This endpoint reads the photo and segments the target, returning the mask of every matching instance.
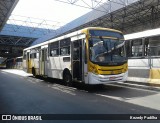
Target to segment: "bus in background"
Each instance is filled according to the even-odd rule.
[[[157,29],[145,30],[145,31],[129,34],[128,34],[124,36],[126,41],[125,42],[127,51],[128,63],[129,72],[128,81],[139,81],[147,83],[158,84],[160,84],[160,30],[158,27]]]
[[[7,58],[6,63],[6,68],[9,69],[13,69],[15,65],[15,58]]]
[[[21,55],[20,57],[16,57],[15,60],[15,68],[18,69],[23,69],[22,62],[23,57]]]
[[[14,58],[10,58],[6,59],[6,68],[13,69],[23,69],[22,62],[22,56]]]
[[[126,81],[128,73],[128,65],[126,55],[124,36],[120,31],[112,29],[96,27],[89,27],[72,33],[52,39],[43,43],[32,46],[24,49],[23,54],[23,64],[24,70],[35,75],[45,76],[53,78],[63,79],[69,86],[73,81],[82,82],[86,84],[103,84],[122,81]]]

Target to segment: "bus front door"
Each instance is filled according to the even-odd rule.
[[[28,51],[27,54],[26,61],[27,73],[31,73],[30,66],[30,58],[29,57],[30,55]]]
[[[82,64],[82,42],[83,44],[82,39],[78,40],[73,41],[72,46],[73,46],[72,49],[73,54],[72,57],[72,74],[73,80],[79,81],[83,81],[83,77],[82,73],[83,69]]]
[[[42,50],[41,48],[40,57],[40,61],[39,59],[40,63],[39,65],[40,65],[39,69],[40,67],[40,75],[45,76],[47,76],[47,48],[43,48]]]

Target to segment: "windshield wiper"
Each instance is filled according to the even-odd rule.
[[[115,49],[117,49],[121,47],[125,44],[125,41],[122,41],[124,42],[120,44],[115,47]]]
[[[97,58],[97,57],[102,55],[105,54],[110,53],[107,51],[96,55],[95,58]]]

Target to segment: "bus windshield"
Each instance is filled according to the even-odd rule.
[[[125,42],[124,41],[116,39],[102,38],[90,38],[89,42],[90,46],[89,44],[90,54],[90,59],[92,62],[101,63],[108,63],[112,62],[119,63],[125,62],[126,60],[125,45],[124,46]]]

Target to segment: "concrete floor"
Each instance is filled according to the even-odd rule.
[[[15,71],[11,72],[0,70],[0,114],[159,114],[160,110],[160,92],[131,88],[114,85],[107,85],[100,87],[92,87],[88,90],[85,86],[80,84],[76,84],[72,87],[68,87],[63,85],[63,84],[60,80],[52,79],[45,79],[47,80],[31,77],[25,73],[21,75],[17,75]],[[84,120],[81,122],[89,122]],[[142,121],[145,122],[152,122],[150,121]],[[117,122],[116,120],[111,122]],[[122,121],[117,120],[121,123]],[[136,121],[130,121],[133,122],[138,122]],[[75,121],[70,121],[73,122]],[[96,122],[98,121],[93,121]]]

